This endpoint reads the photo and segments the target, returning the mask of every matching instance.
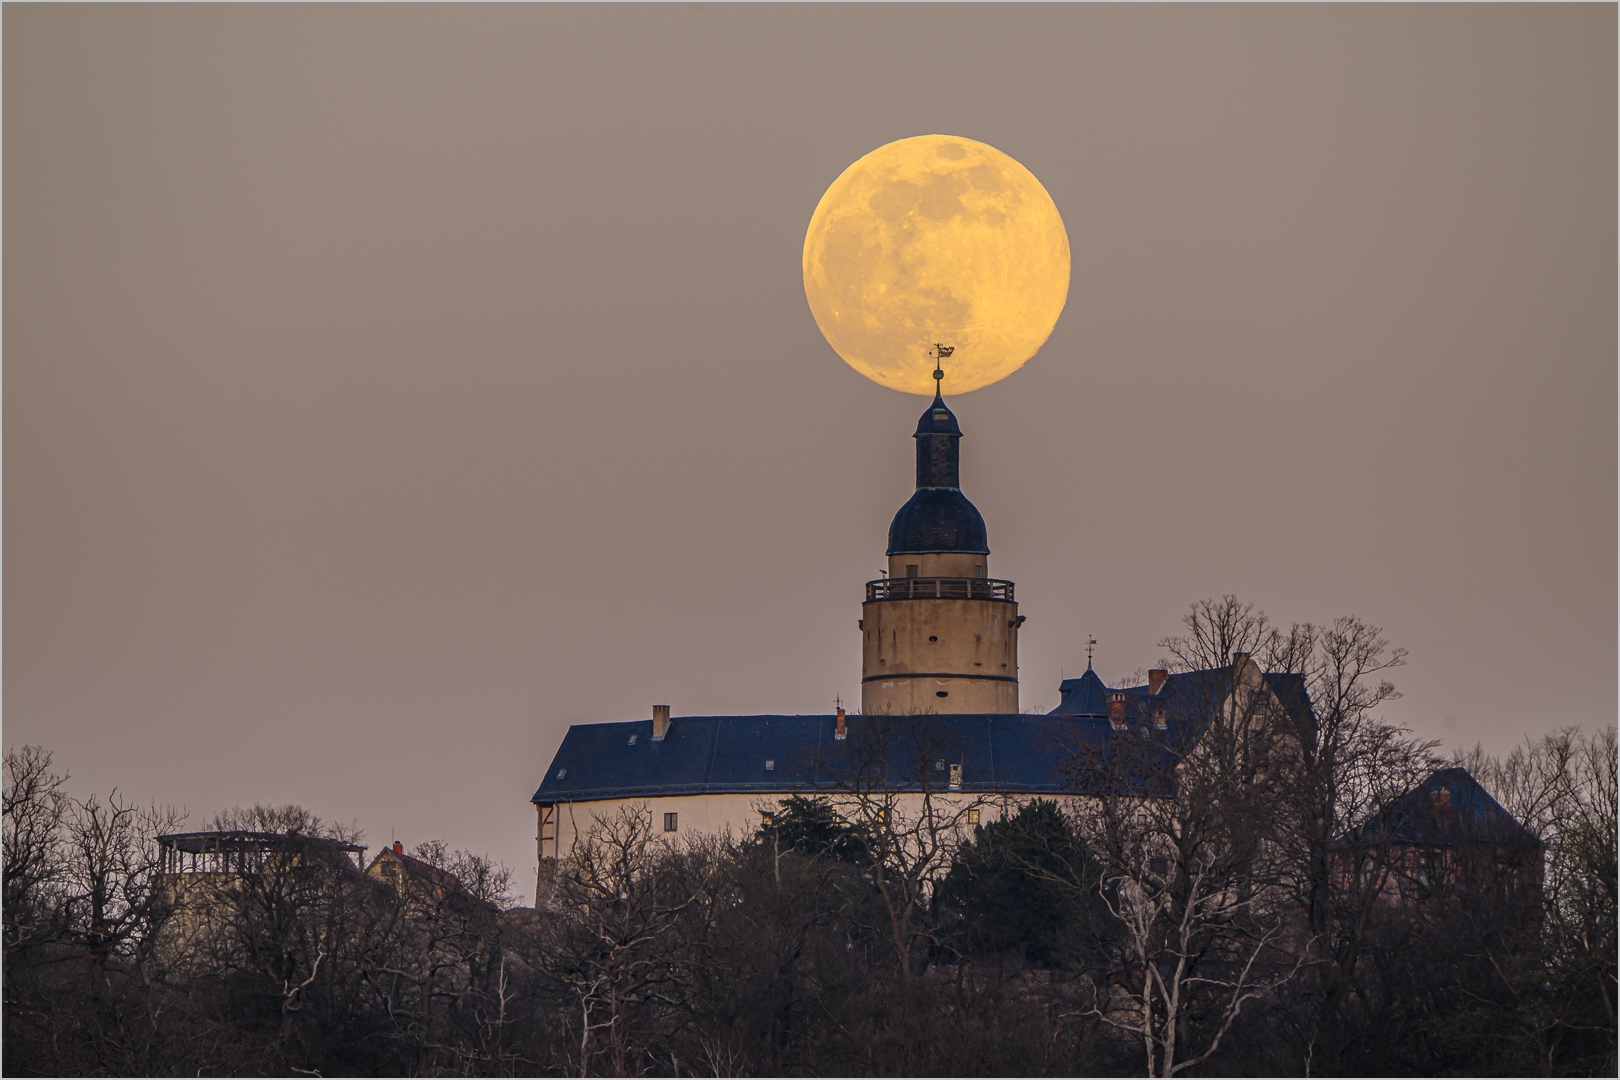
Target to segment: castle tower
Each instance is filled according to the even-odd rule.
[[[989,578],[987,532],[982,516],[960,491],[959,444],[962,434],[955,417],[938,392],[916,429],[916,492],[894,517],[888,537],[889,577],[868,582],[860,625],[863,635],[862,712],[867,713],[1018,713],[1017,632],[1024,618],[1017,614],[1013,582]]]

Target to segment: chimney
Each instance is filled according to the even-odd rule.
[[[1150,694],[1157,695],[1160,691],[1167,679],[1168,673],[1166,669],[1150,669],[1147,674],[1149,690]]]
[[[836,720],[835,739],[839,740],[843,740],[847,739],[847,729],[846,714],[845,710],[842,706],[838,706],[836,710]]]
[[[1123,692],[1111,691],[1108,698],[1108,714],[1111,725],[1117,730],[1124,729],[1126,721],[1126,696]]]
[[[653,729],[652,740],[659,741],[664,739],[670,724],[670,706],[666,704],[654,704],[653,709]]]
[[[402,842],[395,840],[392,846],[393,851],[397,854],[403,854],[403,846]]]

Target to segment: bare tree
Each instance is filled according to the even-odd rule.
[[[1454,757],[1545,845],[1541,935],[1545,966],[1516,981],[1501,958],[1495,964],[1506,980],[1534,984],[1515,988],[1520,1004],[1516,1019],[1531,1029],[1541,1050],[1541,1063],[1550,1073],[1565,1057],[1591,1057],[1595,1046],[1603,1047],[1600,1069],[1616,1069],[1616,892],[1620,885],[1617,827],[1620,755],[1614,727],[1589,734],[1573,727],[1525,742],[1500,761],[1478,747]]]
[[[90,955],[100,963],[119,950],[136,943],[144,954],[148,939],[170,915],[169,897],[158,885],[162,863],[157,837],[174,830],[184,819],[184,813],[170,806],[140,807],[121,798],[115,788],[104,804],[95,796],[72,802],[65,829],[68,858],[67,884],[75,931]]]
[[[6,754],[3,802],[3,916],[6,969],[9,977],[14,955],[58,938],[62,934],[67,870],[63,846],[65,839],[64,823],[72,803],[63,789],[68,775],[53,771],[51,753],[36,745]]]
[[[1368,1017],[1353,1015],[1365,1000],[1359,992],[1361,967],[1381,899],[1390,885],[1392,843],[1399,799],[1441,764],[1432,753],[1435,743],[1414,738],[1408,729],[1389,723],[1378,713],[1383,704],[1400,696],[1386,674],[1404,664],[1405,650],[1390,647],[1379,629],[1351,615],[1327,625],[1297,624],[1269,635],[1259,655],[1273,676],[1270,727],[1289,733],[1295,753],[1289,783],[1278,789],[1275,818],[1280,882],[1305,920],[1313,965],[1296,989],[1302,1008],[1296,1011],[1294,1038],[1307,1065],[1334,1071],[1348,1067],[1347,1048],[1365,1029]]]
[[[717,859],[692,857],[654,832],[652,816],[646,805],[632,804],[613,817],[593,822],[559,866],[553,889],[553,906],[564,916],[550,956],[541,959],[568,988],[575,1015],[569,1022],[575,1042],[567,1064],[582,1077],[605,1068],[619,1077],[644,1068],[661,1055],[658,1044],[668,1036],[673,1015],[681,1009],[691,989],[693,957],[680,947],[682,941],[703,937],[702,931],[678,933],[681,922],[708,923],[720,880]]]
[[[919,946],[939,943],[932,916],[932,902],[936,889],[948,874],[957,850],[972,833],[971,825],[994,800],[984,794],[963,791],[961,754],[931,717],[872,714],[851,721],[848,753],[821,766],[831,803],[844,824],[883,906],[888,935],[903,980],[913,978]]]
[[[415,857],[455,876],[461,890],[477,900],[502,908],[510,907],[515,900],[513,889],[513,873],[510,867],[484,856],[462,849],[452,850],[444,840],[433,839],[418,844],[412,852]]]
[[[1279,637],[1262,612],[1229,597],[1196,605],[1185,621],[1188,633],[1162,642],[1170,655],[1164,666],[1182,676],[1150,704],[1156,715],[1150,724],[1120,726],[1107,746],[1081,751],[1074,763],[1076,787],[1084,795],[1072,804],[1077,831],[1106,866],[1103,896],[1124,930],[1124,944],[1098,983],[1092,1014],[1140,1042],[1148,1075],[1174,1076],[1213,1057],[1245,1007],[1293,978],[1306,960],[1291,930],[1279,882],[1276,808],[1298,762],[1300,747],[1292,732],[1274,723],[1278,703],[1263,669],[1250,657],[1273,646]]]

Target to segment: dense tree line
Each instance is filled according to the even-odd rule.
[[[925,721],[897,718],[862,725],[851,768],[826,790],[782,800],[753,834],[668,839],[641,807],[599,823],[557,867],[538,908],[514,907],[504,869],[435,841],[414,854],[455,876],[384,879],[363,874],[341,847],[346,831],[293,806],[229,811],[206,826],[286,836],[284,849],[246,871],[177,883],[154,840],[178,824],[172,811],[71,797],[48,752],[30,747],[7,755],[4,811],[4,1068],[9,1075],[278,1074],[312,1075],[1205,1074],[1610,1074],[1616,1069],[1616,734],[1551,734],[1498,761],[1477,750],[1457,759],[1542,841],[1540,886],[1512,861],[1461,875],[1417,874],[1391,850],[1389,822],[1407,791],[1441,765],[1432,747],[1377,718],[1398,653],[1357,620],[1280,629],[1235,600],[1199,605],[1166,648],[1176,670],[1216,672],[1203,703],[1183,694],[1180,717],[1121,732],[1106,755],[1074,748],[1069,766],[1077,796],[1012,805],[955,791],[936,763],[951,759]],[[1300,677],[1277,695],[1246,695],[1237,655]],[[1154,787],[1152,762],[1174,759],[1176,783]],[[1305,714],[1286,693],[1310,696],[1309,731],[1295,730]]]

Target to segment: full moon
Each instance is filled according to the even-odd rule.
[[[803,253],[804,287],[813,316],[830,345],[851,367],[878,383],[900,391],[932,395],[935,384],[927,351],[937,342],[957,350],[945,364],[944,390],[959,394],[996,382],[1022,367],[1048,338],[1065,304],[1070,276],[1070,249],[1062,219],[1048,192],[1024,165],[990,145],[960,137],[927,134],[886,144],[851,164],[826,191],[811,218]]]

